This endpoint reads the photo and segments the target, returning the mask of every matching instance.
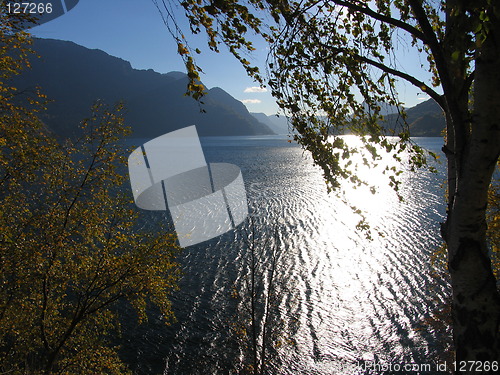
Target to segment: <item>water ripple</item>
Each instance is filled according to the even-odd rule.
[[[242,169],[251,213],[259,229],[258,235],[272,237],[282,252],[276,277],[273,316],[281,340],[269,362],[270,374],[363,374],[360,362],[375,359],[387,363],[430,363],[437,358],[438,343],[443,339],[433,332],[420,333],[416,328],[424,317],[428,316],[434,292],[443,298],[448,284],[432,277],[429,255],[440,243],[437,225],[443,214],[443,192],[440,186],[440,177],[424,171],[404,177],[402,189],[405,201],[400,204],[393,191],[381,188],[375,196],[360,191],[348,192],[346,196],[363,209],[371,226],[381,233],[370,240],[354,229],[359,219],[339,197],[327,194],[320,172],[297,146],[285,144],[276,138],[242,143],[237,141],[205,140],[204,146],[208,161],[234,163]],[[161,350],[167,364],[165,374],[222,374],[239,373],[246,354],[242,339],[235,334],[235,325],[243,320],[245,296],[234,297],[234,287],[244,285],[248,272],[248,251],[241,240],[245,233],[241,230],[236,233],[229,233],[209,242],[186,249],[181,260],[184,268],[184,277],[173,303],[178,322],[164,332],[166,344],[151,350]],[[244,228],[251,229],[248,221]]]

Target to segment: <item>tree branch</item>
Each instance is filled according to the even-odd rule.
[[[426,44],[429,43],[425,34],[413,26],[400,20],[381,14],[366,6],[362,6],[351,2],[340,0],[331,0],[336,4],[347,8],[364,14],[381,22],[386,23],[406,31],[413,36],[419,39]]]
[[[439,94],[429,86],[423,82],[408,74],[387,66],[374,60],[368,58],[363,56],[358,55],[354,55],[354,58],[360,61],[375,67],[387,73],[398,77],[403,79],[417,87],[427,94],[439,104],[444,111],[445,108],[445,103],[442,96]]]
[[[384,64],[364,56],[357,54],[352,51],[345,48],[340,48],[326,45],[318,40],[317,39],[318,43],[323,47],[328,49],[334,51],[335,55],[342,53],[347,54],[356,60],[377,68],[384,72],[403,79],[417,87],[427,94],[438,103],[443,110],[445,110],[445,102],[442,96],[429,86],[423,82],[408,74],[396,69],[390,67]],[[321,59],[324,60],[329,59],[327,58]],[[330,54],[329,58],[331,58]]]
[[[474,81],[475,75],[475,71],[472,71],[466,78],[463,85],[462,89],[460,93],[460,97],[464,96],[469,94],[469,91]]]
[[[420,11],[415,11],[418,23],[421,24],[427,23],[421,28],[427,32],[422,32],[414,27],[400,20],[380,14],[368,7],[355,4],[342,0],[331,0],[336,4],[362,13],[380,21],[402,29],[408,32],[421,40],[431,48],[432,55],[440,55],[434,58],[440,62],[439,68],[444,75],[447,70],[444,61],[441,47],[431,26],[428,22],[424,11],[422,7]],[[340,48],[337,46],[331,46],[322,42],[318,36],[312,31],[310,34],[320,46],[334,53],[336,55],[341,53],[349,55],[356,60],[377,68],[384,72],[403,79],[422,90],[437,102],[444,111],[446,108],[446,104],[442,96],[428,85],[412,76],[399,70],[390,67],[382,63],[367,57],[361,55],[345,48]],[[332,57],[330,55],[321,60],[325,60]],[[426,20],[419,20],[422,16]],[[409,2],[414,2],[419,0],[412,0]],[[442,78],[446,79],[447,75]]]
[[[436,35],[422,5],[422,0],[408,0],[410,6],[417,21],[418,22],[427,41],[426,43],[429,47],[435,61],[439,76],[443,84],[443,88],[446,92],[451,86],[448,73],[448,66],[444,57],[442,47],[436,36]]]

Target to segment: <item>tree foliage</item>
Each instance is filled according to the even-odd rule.
[[[37,116],[45,99],[37,92],[20,92],[8,85],[8,79],[27,65],[29,35],[20,32],[14,16],[2,14],[0,30],[0,286],[0,373],[121,374],[129,372],[111,342],[120,331],[118,302],[126,301],[134,307],[141,321],[147,319],[147,306],[156,305],[167,323],[172,317],[169,295],[176,287],[178,272],[175,257],[178,250],[175,236],[161,228],[158,232],[139,224],[126,183],[125,157],[128,152],[121,139],[129,131],[123,126],[122,105],[110,109],[100,102],[94,106],[90,117],[81,123],[84,136],[78,140],[59,142],[47,130]]]
[[[500,279],[500,178],[497,173],[497,177],[493,179],[488,195],[488,210],[487,214],[488,228],[488,238],[490,242],[492,257],[492,266],[497,280]]]

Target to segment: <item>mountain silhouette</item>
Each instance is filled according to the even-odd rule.
[[[410,136],[415,137],[435,137],[442,136],[445,128],[445,120],[443,111],[433,99],[429,99],[425,101],[416,105],[416,106],[405,109],[406,115],[406,122],[409,127]],[[400,115],[394,113],[384,116],[385,126],[388,128],[394,128],[394,125],[403,121]]]
[[[413,107],[405,108],[406,118],[406,122],[409,128],[410,136],[415,137],[442,137],[445,127],[445,118],[442,110],[433,99],[429,99]],[[274,115],[268,116],[263,113],[251,113],[255,118],[262,123],[268,125],[276,134],[288,134],[290,130],[286,117]],[[397,133],[403,123],[403,118],[397,113],[391,113],[391,111],[397,111],[397,108],[390,106],[383,107],[384,117],[382,124],[387,130],[386,135],[393,135],[391,129],[395,129]]]
[[[274,133],[269,127],[256,120],[248,111],[244,105],[220,88],[211,88],[202,99],[204,105],[185,95],[188,79],[185,73],[177,72],[161,74],[151,70],[134,70],[129,62],[109,55],[101,50],[89,49],[78,45],[72,42],[48,39],[34,39],[33,48],[39,58],[35,57],[30,58],[32,67],[13,79],[12,84],[20,90],[32,90],[38,86],[51,101],[42,119],[47,127],[60,137],[68,137],[78,134],[80,121],[90,115],[90,107],[97,99],[109,104],[123,101],[126,109],[125,122],[133,131],[131,137],[138,138],[152,138],[191,125],[196,125],[200,136],[264,135]]]
[[[284,135],[289,134],[290,130],[287,117],[284,116],[272,115],[269,116],[263,113],[251,113],[252,117],[253,116],[260,122],[267,125],[271,130],[277,134]]]

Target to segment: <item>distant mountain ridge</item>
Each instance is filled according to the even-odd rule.
[[[67,41],[47,39],[34,39],[33,49],[42,58],[31,58],[32,68],[15,77],[12,84],[22,90],[40,86],[42,90],[52,101],[42,119],[49,129],[60,136],[65,137],[77,133],[80,121],[89,116],[91,104],[100,98],[110,105],[120,100],[125,102],[126,110],[125,121],[133,130],[132,137],[151,138],[190,125],[196,125],[200,136],[288,134],[287,117],[267,116],[262,113],[249,113],[245,106],[222,89],[217,87],[207,90],[203,107],[194,100],[184,95],[188,80],[186,74],[175,71],[163,74],[154,71],[133,69],[129,62],[96,49],[89,49]],[[444,117],[440,107],[431,99],[406,110],[411,136],[441,136],[445,126]],[[389,129],[402,120],[399,114],[385,114],[385,124]],[[207,113],[201,113],[202,107]]]
[[[211,88],[203,99],[203,106],[185,95],[188,79],[184,73],[176,72],[161,74],[151,70],[134,70],[129,62],[109,55],[101,50],[92,50],[78,45],[72,42],[48,39],[34,39],[33,49],[42,58],[31,58],[32,67],[13,79],[12,84],[21,90],[30,89],[39,86],[52,102],[48,104],[47,111],[42,119],[50,130],[60,136],[66,137],[77,133],[80,121],[89,116],[91,105],[97,100],[103,100],[110,105],[123,100],[126,109],[125,122],[133,128],[132,137],[143,138],[152,138],[177,129],[196,124],[199,136],[252,135],[275,134],[268,126],[257,121],[248,111],[244,105],[220,88]],[[201,112],[202,107],[207,113]]]
[[[406,116],[406,121],[409,127],[411,137],[438,137],[442,136],[445,128],[445,118],[442,110],[433,99],[429,99],[413,107],[405,108]],[[283,116],[279,117],[275,115],[268,116],[263,113],[250,113],[259,121],[267,125],[277,134],[288,134],[289,130],[288,125],[287,118]],[[396,129],[403,120],[399,113],[390,113],[390,111],[397,111],[397,107],[387,106],[383,108],[384,120],[382,125],[387,129]]]
[[[252,117],[253,116],[260,122],[267,125],[273,132],[280,135],[284,135],[289,134],[289,130],[290,131],[287,117],[284,116],[272,115],[269,116],[263,113],[251,113]]]
[[[433,99],[429,99],[421,103],[420,103],[413,107],[405,109],[406,115],[406,122],[409,126],[410,136],[415,137],[437,137],[442,136],[445,129],[445,119],[443,111]],[[401,123],[402,119],[400,115],[395,113],[384,116],[384,121],[387,128],[395,127],[394,124]]]

